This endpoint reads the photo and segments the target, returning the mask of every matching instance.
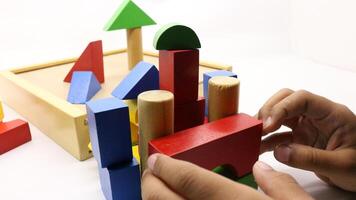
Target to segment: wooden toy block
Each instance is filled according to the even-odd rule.
[[[137,145],[138,143],[138,124],[133,124],[135,123],[130,122],[131,138],[132,145]]]
[[[249,186],[255,189],[258,189],[258,186],[256,182],[255,181],[254,177],[252,173],[248,173],[250,174],[247,174],[244,176],[237,179],[237,183],[238,182],[242,184]]]
[[[159,53],[159,84],[161,90],[166,90],[171,91],[174,95],[175,105],[188,103],[196,101],[198,97],[199,71],[199,50],[160,50]]]
[[[133,156],[139,164],[140,162],[140,158],[138,145],[136,145],[132,147]]]
[[[126,29],[127,39],[128,64],[128,68],[131,69],[139,62],[143,60],[142,39],[141,27],[143,26],[152,25],[156,24],[152,18],[151,18],[131,0],[125,0],[116,11],[110,20],[109,20],[104,29],[107,31],[117,30],[122,29]]]
[[[100,84],[96,78],[94,73],[93,73],[89,71],[79,71],[73,73],[70,87],[67,99],[68,102],[75,104],[84,104],[92,98],[101,88]]]
[[[231,180],[236,181],[238,178],[235,170],[233,166],[229,165],[223,165],[219,166],[213,169],[212,171]]]
[[[1,101],[0,102],[0,124],[2,122],[4,118],[4,114]]]
[[[132,161],[125,164],[116,165],[105,168],[99,168],[99,173],[102,190],[107,200],[141,200],[141,187],[140,172],[139,165],[135,158],[133,158]]]
[[[107,167],[116,163],[123,163],[132,160],[132,154],[130,126],[128,110],[127,105],[123,101],[116,98],[107,98],[88,102],[86,108],[87,108],[90,137],[94,156],[98,162],[100,167]]]
[[[233,77],[237,78],[237,74],[233,73],[233,72],[225,70],[217,70],[215,71],[207,72],[203,74],[203,96],[204,96],[206,101],[205,108],[205,115],[208,116],[208,86],[209,80],[213,77],[218,76],[222,76]]]
[[[236,114],[238,112],[239,86],[239,81],[237,78],[220,76],[216,76],[209,80],[209,88],[208,115],[208,119],[210,122],[229,116]]]
[[[199,99],[194,102],[183,104],[175,105],[174,110],[174,132],[176,132],[193,127],[203,124],[205,119],[204,111],[205,107],[205,101],[204,97],[200,97]]]
[[[104,82],[104,74],[103,55],[102,42],[100,39],[99,41],[95,41],[88,44],[88,45],[84,51],[75,63],[74,65],[66,76],[64,80],[66,82],[71,82],[72,78],[72,75],[74,71],[92,71],[95,75],[99,82],[102,83]]]
[[[138,116],[137,103],[137,99],[131,99],[129,100],[124,100],[124,102],[128,105],[130,118],[130,122],[136,124],[138,123]]]
[[[153,44],[156,50],[169,50],[190,49],[196,49],[201,47],[200,41],[196,33],[190,28],[186,26],[179,24],[175,23],[171,23],[162,27],[155,35]]]
[[[31,135],[28,123],[19,119],[18,120],[14,120],[9,122],[0,122],[0,155],[9,151],[27,142],[31,141]]]
[[[145,91],[152,90],[157,90],[159,87],[159,73],[155,65],[151,64],[147,62],[142,61],[136,65],[134,69],[126,76],[114,90],[112,93],[112,95],[120,99],[136,99],[139,94]]]
[[[138,106],[139,128],[139,148],[141,160],[141,169],[142,173],[147,166],[148,150],[148,142],[153,139],[168,135],[173,133],[174,129],[174,97],[172,93],[168,91],[160,90],[155,90],[142,93],[138,96]]]
[[[196,164],[206,169],[211,170],[218,166],[225,165],[230,165],[235,168],[236,173],[239,177],[243,176],[251,172],[253,165],[258,160],[262,131],[262,122],[245,114],[238,114],[215,121],[178,132],[171,135],[152,140],[149,143],[149,155],[156,153],[162,153],[175,158],[188,161]]]

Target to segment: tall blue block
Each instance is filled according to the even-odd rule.
[[[222,70],[218,70],[216,71],[208,72],[203,74],[203,94],[205,98],[205,114],[207,117],[208,113],[208,83],[210,79],[210,78],[218,76],[224,76],[233,77],[237,78],[237,75],[234,73],[230,71]]]
[[[70,89],[68,94],[67,101],[74,104],[84,104],[92,98],[101,88],[100,84],[97,79],[93,72],[85,71],[78,71],[73,73],[70,86]]]
[[[115,166],[111,166],[107,168],[99,168],[99,173],[102,190],[107,200],[141,200],[141,186],[139,164],[134,157],[130,163]]]
[[[155,90],[159,89],[159,73],[155,65],[142,61],[141,60],[131,71],[120,83],[114,90],[112,93],[112,95],[120,99],[136,99],[139,94],[146,91],[151,90]]]
[[[132,153],[130,127],[128,107],[122,100],[112,97],[88,102],[86,105],[89,127],[90,137],[94,156],[98,162],[99,166],[104,168],[114,164],[122,163],[126,163],[132,160]]]

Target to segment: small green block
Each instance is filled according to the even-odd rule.
[[[105,31],[109,31],[123,29],[127,29],[136,28],[149,25],[153,25],[157,23],[151,18],[140,8],[132,1],[130,0],[124,0],[122,4],[120,6],[116,11],[112,17],[105,26],[104,29]]]
[[[225,177],[232,180],[236,180],[237,179],[237,175],[236,175],[235,171],[232,166],[226,165],[221,165],[223,166],[219,166],[213,169],[212,171]]]
[[[190,49],[194,49],[201,48],[200,40],[199,39],[195,32],[190,28],[186,26],[180,24],[174,23],[173,23],[163,26],[155,35],[153,44],[156,50],[171,50]]]
[[[252,173],[248,174],[242,177],[237,179],[238,180],[236,181],[240,183],[251,187],[257,189],[258,187],[257,183],[255,181],[254,177]]]

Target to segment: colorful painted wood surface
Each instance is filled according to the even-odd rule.
[[[101,88],[100,84],[95,76],[95,74],[89,71],[78,71],[73,73],[69,91],[67,99],[68,102],[75,104],[84,104],[90,100]]]
[[[174,120],[173,122],[174,114],[174,97],[172,93],[168,91],[160,90],[155,90],[142,93],[138,96],[138,106],[139,128],[139,146],[141,161],[141,169],[142,173],[147,166],[148,150],[148,143],[150,140],[171,134],[174,132]]]
[[[237,74],[234,73],[230,71],[222,70],[217,70],[215,71],[207,72],[203,74],[203,94],[205,98],[206,102],[205,107],[205,115],[208,116],[208,86],[209,81],[212,77],[221,76],[233,77],[237,78]]]
[[[159,53],[159,85],[161,90],[167,90],[173,93],[175,101],[175,105],[188,103],[196,101],[198,97],[199,71],[199,50],[161,50]]]
[[[190,28],[186,26],[179,24],[175,23],[171,23],[164,26],[155,34],[153,45],[155,49],[160,50],[173,50],[192,49],[196,49],[201,47],[200,41],[196,33]]]
[[[128,106],[123,101],[116,98],[107,98],[88,102],[86,105],[88,116],[88,120],[91,143],[92,143],[93,153],[100,167],[107,167],[119,163],[126,162],[132,160],[132,155],[131,138]]]
[[[18,119],[19,120],[15,120],[8,122],[0,122],[0,155],[9,151],[23,144],[28,142],[32,140],[30,130],[28,123],[22,120]]]
[[[78,71],[92,71],[95,75],[99,82],[102,83],[104,82],[104,74],[103,53],[102,42],[100,39],[99,41],[95,41],[88,44],[88,45],[84,51],[75,63],[74,65],[66,76],[64,80],[66,82],[71,82],[73,72]]]
[[[138,63],[135,67],[120,83],[114,90],[112,93],[112,95],[120,99],[136,99],[139,94],[146,91],[151,90],[155,90],[159,89],[159,73],[157,69],[153,64],[142,61],[142,62]]]
[[[107,200],[141,200],[141,187],[140,172],[139,165],[135,158],[133,158],[132,161],[126,164],[114,165],[107,168],[99,168],[99,173],[102,190]]]
[[[149,154],[158,153],[162,153],[175,158],[188,161],[196,164],[206,169],[211,170],[218,166],[227,164],[233,166],[236,172],[239,177],[243,176],[251,172],[253,165],[258,160],[262,131],[262,122],[245,114],[238,114],[232,116],[182,131],[175,133],[171,135],[152,140],[149,142]]]
[[[193,127],[200,125],[204,123],[205,115],[204,116],[205,106],[205,101],[204,97],[199,97],[198,100],[188,103],[176,105],[175,106],[174,111],[175,109],[174,116],[174,131],[176,132]]]

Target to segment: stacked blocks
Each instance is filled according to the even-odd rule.
[[[139,94],[145,91],[150,90],[155,90],[159,88],[159,80],[158,78],[159,74],[157,68],[152,64],[142,61],[135,66],[132,70],[121,82],[114,90],[112,93],[112,95],[120,99],[136,99]]]
[[[17,119],[19,120],[15,120],[8,122],[0,122],[0,155],[9,151],[27,142],[31,141],[31,135],[28,123],[24,121]]]
[[[205,114],[207,117],[208,113],[208,91],[209,81],[212,77],[221,76],[225,76],[237,78],[237,75],[234,73],[229,71],[223,70],[219,70],[215,71],[209,72],[203,74],[203,94],[205,98],[206,102],[205,107]]]
[[[87,102],[87,108],[90,136],[94,156],[98,162],[99,168],[99,173],[103,192],[107,199],[140,199],[140,173],[138,164],[135,158],[133,158],[133,149],[131,145],[131,140],[129,114],[128,106],[123,101],[116,98],[108,98],[89,102]]]
[[[176,133],[168,136],[153,140],[149,144],[149,154],[158,153],[162,153],[175,158],[188,161],[196,164],[206,169],[211,170],[223,164],[228,164],[234,167],[239,177],[246,175],[251,172],[253,164],[257,161],[259,154],[260,139],[262,135],[262,122],[245,114],[238,114],[198,126],[185,130]]]
[[[155,36],[154,43],[154,47],[159,50],[159,84],[161,90],[168,90],[174,94],[174,130],[175,132],[193,127],[204,123],[204,109],[200,109],[205,107],[204,100],[198,97],[199,73],[199,53],[200,43],[199,39],[193,30],[186,26],[175,24],[168,24],[160,29]]]
[[[101,88],[100,84],[96,78],[94,73],[93,73],[89,71],[79,71],[73,73],[69,92],[67,99],[68,102],[75,104],[83,104],[90,100]]]
[[[104,74],[103,57],[102,42],[100,39],[99,41],[95,41],[90,43],[89,44],[84,51],[65,78],[64,81],[67,82],[71,82],[73,72],[78,71],[92,71],[95,75],[99,82],[102,83],[104,82]]]

